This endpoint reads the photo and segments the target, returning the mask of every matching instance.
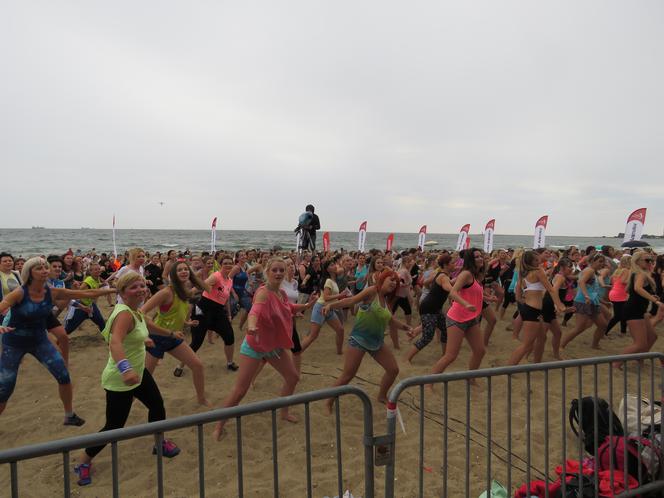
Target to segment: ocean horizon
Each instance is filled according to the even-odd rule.
[[[87,251],[94,249],[98,252],[113,252],[112,230],[107,229],[80,228],[76,229],[41,228],[0,229],[0,250],[10,252],[16,256],[27,256],[52,253],[62,253],[69,249]],[[131,247],[139,246],[151,252],[173,249],[180,250],[205,251],[211,248],[211,230],[173,229],[116,229],[116,241],[118,252],[122,252]],[[216,230],[216,249],[232,251],[245,248],[268,249],[278,246],[284,249],[295,248],[295,235],[292,230]],[[607,245],[619,247],[623,238],[608,236],[566,236],[546,235],[546,246],[560,248],[573,245],[583,248],[588,246]],[[494,234],[494,248],[533,247],[533,235]],[[358,232],[330,231],[331,249],[337,249],[357,250]],[[456,246],[458,234],[429,233],[426,237],[427,243],[436,242],[432,249],[450,249]],[[418,246],[418,233],[394,232],[393,249],[400,250]],[[366,249],[385,249],[388,232],[367,232]],[[664,239],[647,239],[657,252],[664,252]],[[483,234],[470,234],[472,246],[483,247]],[[322,249],[322,229],[318,233],[317,246]]]

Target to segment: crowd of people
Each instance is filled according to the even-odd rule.
[[[467,369],[480,369],[495,326],[514,304],[510,328],[519,344],[503,363],[515,365],[527,358],[536,363],[543,359],[549,332],[553,359],[563,359],[566,346],[594,325],[590,347],[598,349],[601,341],[620,323],[619,334],[631,334],[632,344],[617,353],[649,352],[656,340],[655,327],[664,317],[664,258],[648,248],[629,250],[593,246],[583,249],[498,249],[489,254],[479,249],[427,251],[416,249],[400,252],[291,251],[183,252],[152,253],[135,247],[119,258],[107,254],[85,253],[16,258],[5,252],[0,254],[0,304],[2,344],[0,359],[0,415],[12,394],[23,355],[30,353],[43,364],[57,381],[65,413],[64,425],[82,426],[85,421],[73,411],[73,393],[69,369],[69,336],[90,318],[108,344],[108,360],[100,376],[106,399],[106,419],[102,431],[125,426],[134,397],[147,407],[149,422],[166,418],[163,398],[152,374],[166,352],[180,361],[172,374],[179,378],[189,369],[198,403],[211,408],[205,392],[204,365],[197,353],[206,340],[222,339],[227,371],[238,375],[222,407],[238,405],[266,363],[273,367],[284,380],[280,395],[293,394],[299,382],[303,357],[326,325],[335,332],[335,344],[342,372],[333,385],[351,383],[367,352],[384,370],[377,398],[383,403],[399,372],[399,362],[410,362],[434,340],[442,346],[439,360],[422,370],[439,374],[455,362],[465,339],[471,352]],[[91,484],[91,461],[104,447],[85,448],[76,467],[79,485]],[[172,458],[181,451],[169,438],[152,450]],[[104,298],[114,307],[105,320],[97,300]],[[213,429],[216,440],[225,435],[222,421]],[[280,415],[285,422],[298,422],[285,408]],[[403,340],[411,341],[403,356],[400,352]],[[344,323],[353,322],[347,339]],[[293,319],[308,311],[305,320]],[[236,337],[242,340],[238,351]]]

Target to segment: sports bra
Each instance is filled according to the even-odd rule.
[[[523,280],[524,284],[525,282],[525,287],[523,288],[523,292],[536,291],[544,291],[546,290],[543,284],[539,280],[535,282],[529,282],[525,277]]]

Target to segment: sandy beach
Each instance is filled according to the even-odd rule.
[[[71,371],[75,387],[75,410],[88,422],[82,428],[62,427],[62,409],[52,377],[31,357],[26,357],[20,369],[16,390],[1,418],[0,432],[2,449],[94,432],[104,424],[105,398],[98,379],[108,356],[106,345],[90,321],[71,336]],[[525,375],[512,379],[512,408],[507,405],[507,385],[504,378],[493,380],[491,388],[491,476],[507,485],[507,411],[512,411],[512,488],[524,482],[527,451]],[[273,495],[271,421],[269,413],[243,418],[244,496],[260,497]],[[397,435],[396,497],[409,497],[418,495],[419,390],[413,389],[404,392],[399,405],[407,433]],[[300,424],[279,423],[278,437],[279,485],[281,496],[306,496],[304,407],[295,407],[292,412],[300,418]],[[336,458],[334,417],[327,416],[321,402],[311,407],[314,497],[336,496]],[[577,369],[566,371],[565,405],[560,406],[563,394],[560,372],[551,373],[548,380],[549,476],[561,461],[562,442],[565,437],[569,458],[578,458],[578,441],[568,428],[563,437],[561,426],[572,398],[578,397]],[[123,496],[156,497],[156,459],[151,455],[152,441],[148,438],[119,443],[121,490]],[[237,496],[235,422],[228,423],[229,435],[220,444],[211,440],[212,426],[206,427],[206,497]],[[465,488],[465,433],[466,387],[457,381],[449,388],[448,435],[449,496],[462,496]],[[442,491],[443,439],[442,391],[439,387],[435,394],[425,396],[424,496],[440,496]],[[363,494],[362,410],[355,398],[341,398],[344,487],[357,496]],[[179,445],[183,453],[164,464],[166,495],[173,497],[196,496],[198,483],[196,429],[186,429],[167,435]],[[470,496],[478,496],[486,481],[487,455],[487,386],[484,380],[471,389]],[[303,356],[302,376],[297,393],[328,387],[341,371],[342,359],[335,354],[334,333],[326,325],[320,337]],[[57,496],[62,490],[62,458],[57,456],[19,463],[20,497]],[[172,375],[175,360],[167,355],[155,373],[170,418],[204,410],[197,406],[189,372],[179,379]],[[531,374],[531,449],[533,478],[541,478],[545,468],[545,444],[544,373]],[[213,344],[205,343],[199,353],[205,365],[208,399],[217,407],[231,387],[236,375],[225,368],[220,338]],[[95,458],[92,486],[79,488],[72,474],[73,496],[104,497],[112,495],[110,447]],[[503,365],[516,344],[504,321],[498,323],[482,367]],[[401,357],[409,345],[402,335],[402,350],[397,354],[400,367],[399,379],[427,373],[441,351],[433,342],[408,365]],[[282,382],[272,369],[265,369],[243,403],[275,397]],[[370,357],[366,357],[354,382],[375,399],[382,370]],[[590,349],[590,330],[568,345],[565,358],[595,357],[599,352]],[[602,354],[616,353],[630,341],[615,329],[610,339],[602,341]],[[374,401],[374,434],[385,433],[385,407]],[[608,367],[598,369],[598,391],[602,397],[608,398]],[[146,409],[136,401],[127,425],[146,422]],[[614,412],[622,392],[623,374],[614,369]],[[593,368],[584,368],[583,395],[593,394]],[[464,345],[459,358],[449,371],[463,370],[468,361],[469,349]],[[384,467],[376,467],[376,496],[383,495]],[[650,392],[649,363],[641,375],[644,396]],[[630,392],[636,392],[636,366],[627,369]],[[8,489],[9,465],[0,474],[0,489]],[[309,328],[305,317],[297,322],[301,335]],[[235,321],[237,353],[242,336]],[[549,344],[543,361],[552,360]],[[105,316],[111,310],[105,303],[101,307]],[[662,349],[660,340],[652,351]],[[349,332],[352,319],[345,325]]]

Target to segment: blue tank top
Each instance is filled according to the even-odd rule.
[[[586,289],[591,302],[591,304],[598,305],[600,304],[600,288],[597,276],[590,279],[586,282]],[[575,302],[584,303],[585,299],[581,290],[580,286],[577,287],[577,291],[576,295],[574,299]]]
[[[233,277],[233,288],[238,296],[239,297],[243,297],[246,293],[246,286],[248,279],[248,275],[244,269],[243,269]]]
[[[47,318],[51,312],[53,306],[50,289],[46,286],[44,297],[41,302],[33,302],[30,297],[27,285],[23,285],[23,299],[16,305],[11,308],[11,315],[9,321],[9,326],[16,329],[2,335],[2,343],[10,346],[19,347],[28,347],[34,345],[46,337]]]

